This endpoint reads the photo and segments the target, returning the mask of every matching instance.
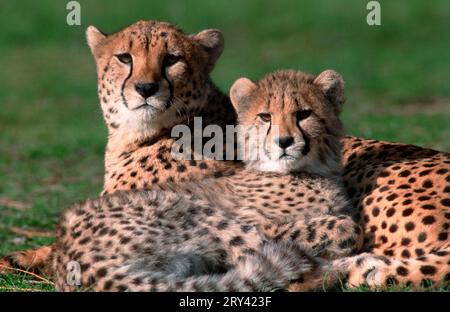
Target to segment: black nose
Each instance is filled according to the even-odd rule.
[[[158,90],[159,89],[159,85],[156,83],[137,83],[135,86],[136,91],[142,96],[142,97],[147,98],[155,94]]]
[[[284,149],[290,146],[294,142],[294,138],[290,136],[281,136],[283,137],[278,137],[274,139],[275,143],[279,146]]]

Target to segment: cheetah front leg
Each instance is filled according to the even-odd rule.
[[[335,285],[345,285],[348,289],[357,288],[362,286],[367,287],[372,290],[385,290],[394,287],[409,287],[415,290],[422,290],[425,288],[432,288],[449,287],[450,283],[450,250],[445,248],[431,253],[425,256],[409,259],[399,259],[382,256],[367,252],[357,255],[324,262],[314,270],[302,276],[302,278],[293,283],[289,287],[289,291],[300,291],[325,290]]]
[[[421,289],[425,287],[448,287],[450,283],[450,252],[448,248],[443,250],[433,252],[425,256],[409,259],[401,259],[390,258],[370,253],[363,253],[359,255],[335,260],[330,263],[328,270],[337,273],[347,280],[347,287],[351,288],[365,286],[375,290],[381,290],[395,286],[408,287],[415,289]]]
[[[296,241],[303,247],[319,257],[329,259],[335,259],[351,255],[360,249],[363,243],[363,235],[360,227],[348,216],[336,216],[327,215],[316,217],[306,220],[278,223],[268,223],[264,225],[262,230],[264,235],[271,239],[279,240],[283,240],[287,239]]]
[[[17,269],[31,272],[35,272],[42,273],[45,275],[51,275],[50,262],[50,255],[52,250],[52,246],[43,246],[36,249],[22,250],[13,252],[5,256],[0,259],[0,274],[4,273],[15,272],[17,271]]]

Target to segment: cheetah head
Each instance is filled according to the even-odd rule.
[[[330,70],[324,71],[317,77],[296,71],[279,71],[272,73],[255,83],[246,78],[239,78],[230,89],[231,100],[237,112],[239,124],[257,129],[257,136],[244,135],[244,141],[239,142],[248,148],[256,150],[256,154],[252,151],[246,155],[258,155],[257,159],[244,159],[249,167],[259,170],[286,173],[302,171],[321,174],[340,174],[340,146],[339,141],[342,130],[342,126],[339,117],[344,99],[344,82],[341,76],[337,72]],[[258,142],[252,142],[256,137]]]
[[[201,109],[206,101],[208,84],[210,83],[209,74],[223,50],[223,38],[220,31],[211,29],[189,36],[170,24],[156,21],[139,21],[116,33],[106,35],[93,26],[89,26],[86,32],[88,44],[96,61],[97,69],[99,98],[110,136],[118,135],[122,141],[137,140],[157,136],[162,130],[184,121],[187,116]]]

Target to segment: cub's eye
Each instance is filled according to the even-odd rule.
[[[116,55],[116,56],[119,60],[121,62],[125,64],[130,64],[132,61],[132,56],[128,53],[124,53],[120,54]]]
[[[270,122],[271,120],[271,114],[267,113],[260,113],[256,116],[260,117],[258,118],[264,122]]]
[[[164,67],[172,66],[173,65],[178,62],[181,58],[182,57],[178,55],[168,54],[164,57],[163,63]]]
[[[296,113],[296,118],[298,122],[307,118],[311,115],[312,111],[309,109],[304,109],[306,110],[301,110]]]

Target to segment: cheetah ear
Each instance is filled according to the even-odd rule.
[[[242,110],[249,102],[251,97],[257,89],[259,87],[253,82],[247,78],[240,78],[236,80],[230,89],[230,95],[231,101],[236,111]]]
[[[94,26],[93,27],[92,25],[87,28],[86,33],[87,42],[91,50],[92,54],[96,57],[98,56],[98,50],[97,48],[102,41],[106,38],[106,35],[99,30]]]
[[[345,101],[344,93],[345,83],[341,75],[333,70],[325,70],[315,78],[314,83],[319,86],[326,96],[331,103],[335,106],[336,113],[340,113],[342,109],[342,106]]]
[[[213,68],[216,62],[221,55],[223,51],[224,47],[224,39],[222,34],[220,30],[214,29],[206,29],[192,36],[193,40],[197,42],[204,48],[208,55],[208,60],[207,69],[209,73]]]

